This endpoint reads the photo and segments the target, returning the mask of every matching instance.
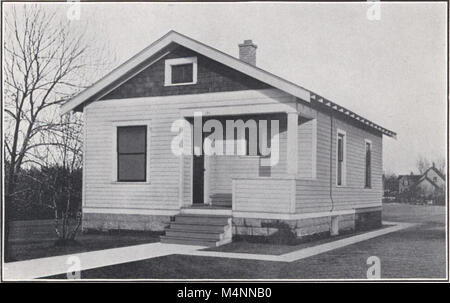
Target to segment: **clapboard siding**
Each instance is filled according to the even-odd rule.
[[[209,157],[210,177],[210,194],[223,193],[227,193],[231,194],[232,190],[232,179],[246,177],[253,178],[259,176],[259,172],[260,158],[257,156],[239,156],[216,155]],[[279,152],[277,164],[270,168],[270,176],[275,177],[286,176],[287,152],[286,153],[287,144],[286,115],[269,115],[263,119],[271,120],[275,119],[279,121],[279,134],[278,138],[279,142]],[[254,116],[254,119],[259,122],[258,116]]]
[[[313,176],[312,172],[313,168],[313,124],[313,120],[307,120],[304,118],[300,117],[299,120],[297,140],[298,140],[298,172],[297,174],[299,178],[312,178]]]
[[[292,213],[292,203],[295,192],[295,179],[260,178],[258,179],[234,179],[233,211],[252,212],[279,213]]]
[[[171,131],[172,122],[181,118],[181,110],[187,108],[198,108],[220,106],[252,105],[256,107],[263,104],[292,104],[293,100],[289,95],[273,90],[265,90],[251,93],[248,91],[204,94],[200,97],[194,95],[134,98],[103,101],[97,101],[86,106],[84,110],[86,122],[86,146],[90,146],[85,151],[85,197],[84,206],[89,207],[108,207],[162,209],[178,209],[180,204],[190,204],[192,200],[192,182],[191,178],[192,164],[192,156],[185,156],[181,159],[171,153],[171,143],[176,134]],[[114,123],[120,121],[139,121],[141,120],[150,121],[150,139],[148,143],[149,163],[149,179],[147,183],[137,184],[113,182],[113,163],[114,159],[113,140]],[[282,164],[285,157],[285,150],[280,156]],[[180,173],[184,175],[183,182],[180,187]],[[180,193],[182,198],[180,202]]]
[[[381,205],[382,189],[382,137],[371,132],[366,131],[342,119],[335,117],[333,119],[332,136],[332,147],[330,143],[331,119],[326,113],[317,112],[317,176],[315,180],[307,180],[301,179],[296,181],[297,186],[296,200],[297,212],[301,213],[348,209],[366,207],[377,206]],[[346,158],[347,162],[346,169],[346,185],[341,187],[336,187],[336,144],[337,128],[346,132],[346,143],[347,151]],[[372,141],[372,188],[368,189],[364,188],[365,168],[365,139]],[[331,180],[330,177],[330,152],[332,161],[331,170]]]
[[[210,178],[210,194],[225,193],[232,194],[232,178],[240,178],[244,177],[253,178],[258,176],[259,157],[233,156],[227,156],[210,156],[210,167],[211,171]]]
[[[171,125],[177,119],[181,118],[181,109],[221,106],[229,107],[247,105],[277,104],[282,103],[292,106],[293,99],[288,95],[274,90],[268,90],[243,99],[242,92],[215,93],[196,95],[152,97],[99,101],[89,104],[85,109],[86,128],[85,175],[85,197],[84,206],[95,207],[162,209],[178,209],[181,204],[188,205],[192,203],[192,156],[185,156],[181,159],[171,153],[170,145],[175,134],[171,132]],[[382,146],[381,135],[374,134],[338,118],[334,118],[332,133],[332,152],[330,145],[330,117],[326,112],[316,111],[317,134],[314,136],[312,120],[299,119],[298,132],[298,178],[295,182],[295,209],[297,213],[325,211],[335,210],[375,206],[381,203]],[[119,121],[135,121],[137,120],[150,121],[151,128],[148,152],[150,156],[149,171],[150,180],[143,184],[130,184],[113,182],[113,123]],[[252,211],[283,212],[292,192],[270,178],[260,178],[261,182],[239,182],[238,202],[240,211]],[[219,156],[211,161],[210,193],[231,193],[232,178],[254,178],[258,176],[258,158],[247,157],[223,158]],[[335,165],[336,135],[337,127],[347,132],[347,183],[345,187],[336,187]],[[287,165],[286,160],[287,130],[281,126],[279,164],[271,169],[271,177],[285,177]],[[372,140],[372,189],[364,189],[364,139]],[[316,148],[315,179],[313,175],[313,152]],[[330,197],[330,152],[332,161],[331,172],[331,187],[332,201]]]

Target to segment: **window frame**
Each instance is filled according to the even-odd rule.
[[[192,85],[197,83],[197,57],[186,57],[184,58],[166,59],[165,62],[164,85],[165,86],[173,86]],[[192,82],[174,83],[172,83],[172,67],[178,65],[184,65],[187,64],[192,64],[192,74],[193,72],[192,78]]]
[[[373,149],[373,145],[371,140],[367,139],[365,139],[364,142],[364,160],[365,158],[364,165],[364,188],[367,189],[371,189],[372,187],[372,177]],[[370,172],[369,179],[369,184],[367,184],[367,143],[370,147],[370,165],[369,174]]]
[[[346,145],[347,141],[347,135],[345,131],[341,129],[337,129],[336,140],[336,178],[335,183],[336,181],[336,187],[345,187],[347,184],[347,168],[346,170],[347,162],[347,149]],[[341,180],[341,184],[338,184],[339,177],[338,174],[339,168],[338,170],[339,162],[339,137],[342,136],[343,138],[342,149],[343,147],[343,155]]]
[[[112,124],[112,161],[112,183],[119,184],[150,184],[150,151],[151,125],[149,120],[133,120],[131,121],[113,121]],[[146,126],[146,134],[145,141],[146,139],[145,158],[145,181],[141,181],[125,180],[119,181],[118,177],[118,127],[135,127],[138,126]]]

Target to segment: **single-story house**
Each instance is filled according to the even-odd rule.
[[[343,231],[380,226],[382,195],[382,136],[395,137],[395,133],[313,92],[256,67],[256,46],[250,39],[239,45],[239,59],[171,30],[165,35],[61,106],[62,114],[72,111],[84,112],[83,214],[83,229],[124,229],[165,231],[162,241],[172,243],[190,243],[217,245],[230,242],[233,237],[255,237],[274,238],[288,235],[292,239],[323,233],[333,235]]]

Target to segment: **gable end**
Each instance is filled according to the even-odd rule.
[[[182,46],[178,46],[165,56],[105,95],[100,100],[161,96],[193,94],[234,91],[260,89],[267,89],[272,87],[267,84],[262,82],[237,71]],[[172,86],[165,85],[165,60],[191,57],[197,57],[197,80],[195,84]]]

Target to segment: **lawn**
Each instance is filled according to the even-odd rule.
[[[34,221],[17,221],[13,223],[10,238],[11,251],[13,255],[14,261],[19,261],[31,259],[85,252],[89,251],[120,247],[155,242],[159,242],[159,237],[156,233],[133,232],[94,233],[84,234],[80,232],[77,236],[75,245],[65,246],[56,246],[54,242],[58,239],[53,228],[53,220],[36,220]]]
[[[398,204],[388,204],[383,207],[384,220],[420,223],[416,226],[378,237],[290,263],[233,259],[197,256],[174,255],[87,270],[81,273],[81,279],[218,279],[365,279],[368,268],[367,259],[371,256],[376,256],[380,259],[382,279],[402,278],[428,279],[437,278],[442,279],[446,277],[445,222],[445,208],[437,206],[421,206]],[[65,279],[65,275],[51,277]],[[264,254],[270,249],[267,245]],[[276,248],[271,251],[277,252]]]
[[[339,240],[365,233],[365,230],[360,232],[352,232],[332,237],[328,236],[326,238],[314,239],[310,239],[302,243],[295,245],[272,244],[266,243],[258,243],[243,241],[234,241],[231,243],[221,246],[208,248],[203,250],[210,251],[238,253],[265,254],[274,255],[280,255],[306,248]],[[383,229],[392,225],[385,225],[380,228]]]

